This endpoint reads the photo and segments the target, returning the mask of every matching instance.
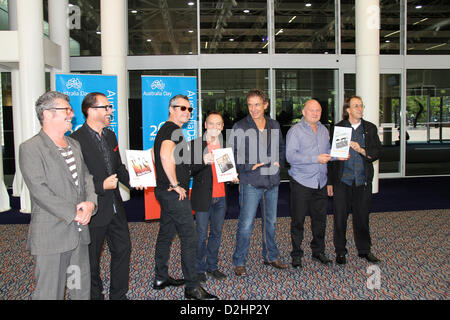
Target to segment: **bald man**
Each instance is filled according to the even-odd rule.
[[[291,165],[289,172],[290,178],[291,204],[291,230],[292,250],[291,255],[293,268],[302,267],[303,251],[301,247],[304,235],[304,222],[306,214],[310,212],[313,238],[311,243],[312,259],[326,265],[331,261],[325,255],[325,246],[324,242],[326,225],[326,216],[328,199],[327,188],[327,164],[331,158],[329,154],[330,150],[329,133],[327,128],[320,123],[322,109],[320,104],[317,100],[311,99],[306,102],[302,111],[303,117],[301,121],[292,127],[287,133],[286,158]]]

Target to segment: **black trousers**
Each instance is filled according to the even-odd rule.
[[[334,228],[334,244],[336,254],[347,254],[346,243],[346,235],[348,215],[351,211],[352,214],[354,241],[359,254],[365,254],[370,252],[371,244],[369,225],[369,214],[370,204],[372,197],[372,184],[357,186],[354,183],[351,187],[341,182],[333,186]]]
[[[170,255],[170,247],[177,233],[179,237],[181,246],[181,264],[185,282],[186,288],[191,289],[196,288],[199,284],[196,269],[197,243],[197,235],[190,202],[188,198],[182,200],[178,200],[178,193],[165,191],[156,191],[155,195],[161,206],[160,228],[157,239],[155,251],[155,278],[162,281],[168,279],[168,263]]]
[[[305,217],[309,211],[311,218],[311,226],[313,238],[310,244],[313,256],[325,252],[325,238],[326,220],[328,200],[327,190],[326,186],[321,189],[313,189],[302,185],[290,177],[290,187],[291,223],[291,239],[293,248],[291,254],[291,258],[302,257],[304,252],[301,247],[304,236],[304,223]]]
[[[89,245],[89,254],[91,273],[91,300],[104,300],[102,280],[100,276],[100,261],[105,240],[106,239],[111,256],[110,273],[110,289],[109,298],[112,300],[118,300],[125,299],[129,288],[129,270],[131,250],[131,244],[128,226],[128,222],[117,215],[113,215],[111,222],[108,225],[99,227],[89,227],[91,242]]]

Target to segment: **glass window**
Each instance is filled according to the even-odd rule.
[[[400,74],[380,74],[380,90],[379,119],[378,134],[383,147],[381,151],[379,173],[399,173],[401,168],[400,165],[400,139],[401,121],[400,117],[401,101],[401,95]],[[346,98],[356,94],[356,78],[355,74],[349,73],[344,75],[344,92]]]
[[[380,0],[380,54],[400,54],[400,0]],[[341,54],[355,54],[355,0],[341,0]]]
[[[448,81],[450,74],[450,70],[407,70],[407,111],[406,115],[407,131],[406,175],[439,174],[450,174],[450,87]]]
[[[8,7],[8,1],[6,0],[0,0],[0,30],[9,30],[9,26]]]
[[[322,107],[322,113],[321,122],[329,127],[333,122],[336,104],[337,82],[337,70],[329,69],[315,69],[287,70],[283,69],[281,70],[276,70],[276,116],[281,126],[284,137],[291,126],[299,121],[302,117],[302,110],[306,101],[313,98],[319,101]]]
[[[335,11],[334,0],[308,1],[289,0],[275,2],[275,53],[335,53]]]
[[[101,32],[100,27],[101,23],[100,18],[100,0],[70,0],[69,9],[70,16],[77,15],[79,16],[79,24],[74,23],[70,31],[70,45],[71,49],[70,52],[71,56],[101,56]]]
[[[450,14],[450,4],[449,0],[427,1],[407,0],[407,54],[450,54],[450,25],[448,21]]]
[[[200,39],[201,53],[209,54],[216,53],[268,53],[267,16],[267,0],[257,0],[241,1],[229,0],[227,1],[200,1],[200,29],[201,27]]]
[[[228,129],[232,127],[233,123],[245,117],[248,113],[246,97],[247,92],[252,89],[257,88],[265,90],[267,95],[269,95],[268,88],[268,69],[215,69],[213,70],[202,70],[201,76],[202,86],[201,96],[202,102],[202,119],[205,119],[206,115],[209,111],[216,110],[222,113],[225,125],[223,129]],[[270,108],[267,108],[266,113],[270,114]]]
[[[128,9],[129,55],[180,55],[197,54],[197,1],[191,1],[167,0],[163,1],[157,0],[128,0]]]

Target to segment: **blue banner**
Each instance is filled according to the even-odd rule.
[[[111,75],[73,74],[55,74],[55,89],[69,96],[71,105],[74,111],[75,116],[72,122],[73,124],[72,131],[75,131],[85,123],[85,118],[81,110],[81,105],[83,100],[86,95],[92,92],[99,92],[105,94],[108,99],[110,104],[113,105],[114,110],[112,114],[111,123],[109,128],[115,132],[118,138],[117,99],[117,76]]]
[[[172,97],[179,94],[185,95],[189,98],[190,104],[193,109],[190,120],[183,126],[183,132],[187,142],[197,137],[197,116],[198,112],[197,103],[197,77],[161,76],[142,76],[142,113],[143,135],[143,150],[152,149],[157,132],[160,128],[167,120],[169,116],[169,102]]]

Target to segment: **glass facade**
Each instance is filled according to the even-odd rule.
[[[173,75],[198,77],[200,121],[213,109],[224,113],[226,129],[248,113],[244,94],[251,88],[260,88],[266,90],[271,100],[269,114],[280,122],[284,133],[302,117],[301,111],[307,99],[316,98],[323,107],[322,122],[328,126],[340,120],[344,98],[355,93],[355,0],[318,0],[308,1],[286,0],[216,0],[128,0],[128,43],[130,147],[138,149],[142,147],[142,128],[135,123],[141,123],[141,75]],[[448,83],[450,68],[448,61],[450,32],[450,2],[445,0],[380,0],[380,73],[379,134],[384,147],[379,168],[381,177],[394,177],[450,174],[450,89]],[[79,24],[70,29],[72,65],[72,71],[94,73],[101,69],[101,53],[100,0],[70,0],[69,17],[79,17]],[[7,1],[0,0],[0,29],[7,29]],[[49,4],[44,0],[44,18]],[[8,92],[4,93],[3,99],[8,99]]]
[[[450,54],[450,24],[448,20],[450,16],[450,1],[447,0],[429,1],[407,0],[407,54],[411,55],[442,54]]]
[[[276,1],[274,10],[275,20],[275,53],[319,53],[330,54],[335,53],[335,0],[307,1],[287,0],[289,1]]]
[[[197,54],[197,16],[196,1],[164,0],[166,1],[154,0],[128,0],[128,26],[129,48],[129,55],[176,55]]]
[[[214,53],[267,53],[268,47],[267,18],[267,1],[261,0],[239,1],[230,0],[226,1],[200,1],[200,41],[201,53],[207,54]]]
[[[406,133],[406,175],[439,174],[450,174],[450,86],[448,80],[450,76],[450,70],[408,70],[407,75]]]

